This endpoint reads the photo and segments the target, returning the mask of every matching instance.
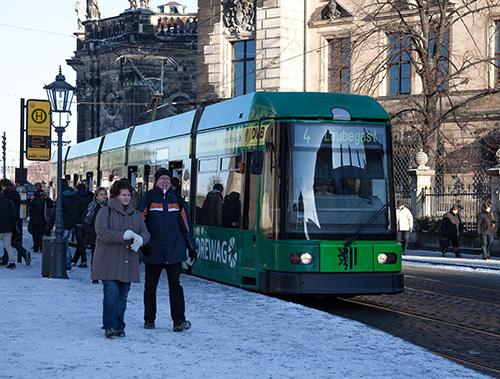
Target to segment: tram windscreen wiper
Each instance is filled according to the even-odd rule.
[[[362,225],[361,226],[358,231],[349,238],[347,239],[343,245],[344,247],[348,247],[358,238],[361,233],[365,230],[389,207],[390,203],[388,202],[384,205],[376,212]]]

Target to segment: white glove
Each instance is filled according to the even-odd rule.
[[[127,230],[124,232],[123,239],[125,240],[129,240],[133,238],[134,238],[135,233],[131,230]]]
[[[143,243],[143,239],[140,235],[133,233],[135,234],[133,238],[134,240],[134,241],[131,245],[132,251],[133,249],[136,253],[142,245]]]

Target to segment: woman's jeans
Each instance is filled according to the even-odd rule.
[[[124,330],[125,327],[124,316],[127,301],[128,293],[130,289],[131,283],[126,283],[115,280],[103,280],[103,291],[104,295],[103,302],[103,329],[109,329]]]

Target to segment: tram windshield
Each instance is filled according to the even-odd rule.
[[[283,163],[282,181],[276,183],[275,189],[280,188],[281,196],[274,199],[284,205],[285,213],[282,218],[275,214],[271,223],[276,227],[279,222],[283,221],[283,237],[291,239],[343,239],[348,238],[359,231],[361,226],[368,222],[389,200],[387,137],[385,126],[377,125],[360,125],[329,123],[292,123],[280,137],[287,139],[280,145],[285,148]],[[389,234],[389,211],[385,211],[371,221],[360,237],[383,238]]]

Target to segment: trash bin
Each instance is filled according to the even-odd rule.
[[[51,269],[52,247],[52,242],[54,239],[54,237],[49,236],[45,236],[43,237],[42,248],[42,277],[49,277]]]

